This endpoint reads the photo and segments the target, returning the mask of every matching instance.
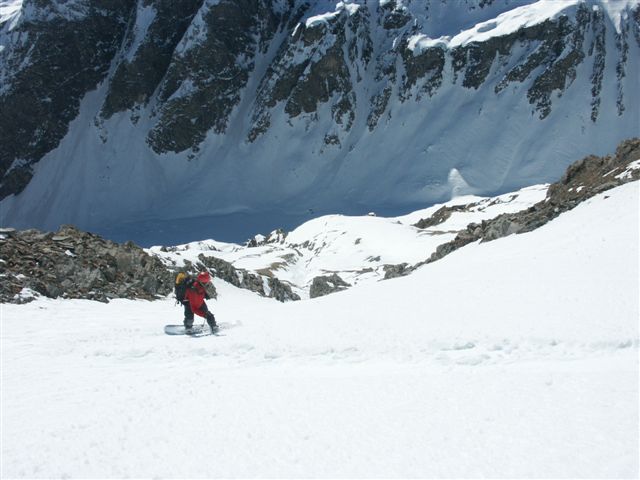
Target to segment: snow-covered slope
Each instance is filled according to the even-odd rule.
[[[621,478],[638,477],[639,229],[639,181],[599,194],[535,231],[461,249],[402,278],[362,285],[324,298],[281,304],[217,281],[219,296],[211,305],[224,329],[219,337],[185,338],[164,336],[162,325],[181,322],[181,312],[170,300],[154,302],[114,301],[108,304],[85,301],[39,300],[23,306],[2,305],[1,339],[2,371],[2,477],[506,477],[578,477]]]
[[[399,217],[353,216],[332,215],[319,217],[304,223],[286,235],[273,232],[269,238],[259,238],[258,246],[250,247],[243,245],[207,240],[181,245],[168,249],[159,246],[150,248],[149,252],[160,257],[170,266],[185,267],[185,262],[198,263],[200,255],[216,257],[231,263],[235,267],[269,276],[273,275],[291,285],[294,291],[303,298],[308,298],[312,281],[317,276],[337,274],[350,285],[381,280],[386,276],[385,267],[404,263],[412,265],[425,260],[442,244],[452,239],[470,223],[495,218],[500,214],[521,211],[544,199],[548,185],[538,185],[505,195],[486,198],[471,196],[461,196],[443,204],[439,204]],[[418,228],[414,225],[422,219],[429,218],[441,207],[463,207],[442,222],[428,228]]]
[[[185,0],[179,13],[168,2],[117,0],[98,12],[86,0],[70,2],[23,2],[20,14],[8,8],[0,35],[0,132],[5,140],[0,151],[0,192],[3,226],[53,228],[66,222],[119,239],[172,244],[210,237],[238,241],[254,233],[258,219],[268,228],[292,228],[313,215],[333,213],[362,214],[371,210],[392,215],[448,200],[454,194],[497,194],[556,179],[568,164],[588,154],[608,154],[621,140],[639,135],[638,62],[640,55],[640,5],[638,0],[476,0],[282,1],[262,0],[241,5],[231,0],[209,1]]]

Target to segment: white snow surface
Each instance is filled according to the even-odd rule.
[[[625,179],[633,177],[632,176],[633,171],[636,170],[640,169],[640,159],[637,160],[632,162],[627,166],[627,167],[623,173],[617,174],[615,178],[621,179]]]
[[[499,15],[495,18],[477,23],[471,28],[462,31],[452,36],[445,35],[437,38],[431,38],[423,33],[414,35],[409,38],[409,48],[418,56],[424,49],[439,46],[450,48],[466,45],[473,42],[484,42],[491,38],[508,35],[524,27],[529,27],[557,17],[582,4],[592,5],[594,9],[603,9],[609,17],[619,34],[620,33],[622,21],[631,9],[639,4],[640,0],[538,0],[537,2],[520,6]]]
[[[589,3],[593,3],[595,8],[602,6],[607,14],[610,18],[618,31],[619,33],[621,30],[621,24],[623,19],[627,17],[632,9],[640,3],[640,0],[590,0]]]
[[[449,46],[454,47],[467,44],[471,42],[483,42],[492,37],[508,35],[523,27],[527,27],[538,24],[566,13],[570,9],[582,4],[592,5],[594,9],[602,8],[610,18],[616,29],[620,33],[622,18],[632,9],[639,4],[640,0],[539,0],[535,3],[520,7],[504,13],[489,21],[479,23],[472,28],[462,32],[451,39]]]
[[[345,2],[341,1],[336,2],[330,1],[320,1],[314,6],[314,10],[322,10],[324,13],[309,16],[305,21],[305,27],[311,27],[319,23],[327,23],[344,11],[346,11],[348,15],[351,15],[358,11],[360,5],[349,1]],[[331,12],[331,8],[335,8],[335,10]]]
[[[22,5],[22,0],[0,0],[0,24],[4,23],[13,17],[20,9]]]
[[[567,9],[575,5],[583,2],[583,0],[541,0],[533,4],[520,7],[504,13],[500,15],[496,18],[488,21],[479,23],[471,29],[462,32],[452,38],[449,46],[453,48],[461,45],[465,45],[471,42],[481,42],[493,37],[507,35],[514,32],[523,27],[529,27],[540,23],[548,19],[552,19]]]
[[[167,252],[160,246],[150,248],[149,253],[159,256],[168,264],[182,267],[186,261],[197,264],[199,255],[211,255],[232,263],[235,267],[261,273],[270,272],[280,280],[289,283],[295,292],[304,298],[309,297],[309,288],[314,277],[336,273],[350,285],[380,280],[385,276],[384,266],[405,263],[413,265],[428,258],[440,245],[454,239],[458,231],[465,229],[470,222],[479,223],[505,213],[512,213],[523,210],[544,199],[549,185],[538,185],[496,197],[461,196],[443,204],[439,204],[398,217],[326,215],[304,223],[283,238],[279,237],[263,246],[248,248],[243,245],[207,240],[177,246]],[[419,229],[414,226],[419,221],[430,217],[442,207],[452,207],[457,205],[468,206],[465,211],[454,212],[444,222],[429,228]],[[266,238],[262,235],[257,235],[256,240],[261,241]]]
[[[169,298],[155,302],[119,300],[104,304],[89,301],[40,299],[26,305],[1,305],[1,477],[6,478],[217,478],[256,477],[379,478],[440,477],[629,478],[638,476],[639,300],[639,181],[600,194],[533,232],[466,247],[403,278],[365,284],[319,299],[281,304],[215,280],[220,297],[210,303],[225,336],[194,338],[165,336],[163,325],[181,322],[181,311]],[[340,219],[356,230],[362,219]]]
[[[22,6],[22,0],[0,0],[0,32],[9,31],[14,28],[20,16],[20,10]],[[5,46],[0,42],[0,53],[4,50]]]

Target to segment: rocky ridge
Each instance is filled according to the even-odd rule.
[[[236,268],[230,263],[212,256],[200,254],[197,262],[187,262],[180,268],[167,264],[159,256],[150,254],[130,241],[121,245],[67,225],[60,228],[58,232],[42,232],[34,229],[21,231],[5,228],[0,230],[0,303],[25,303],[33,300],[39,295],[51,298],[71,298],[95,300],[105,302],[117,298],[153,300],[164,297],[173,291],[175,276],[179,270],[196,277],[198,272],[206,270],[213,275],[235,286],[281,302],[299,300],[299,296],[292,291],[290,286],[272,275],[263,275]],[[213,298],[217,297],[216,287],[212,284],[206,287]]]
[[[579,204],[595,195],[629,182],[640,180],[640,139],[636,138],[623,142],[617,149],[615,154],[603,157],[589,156],[572,164],[560,180],[550,185],[546,199],[521,212],[501,215],[493,219],[470,224],[451,241],[437,247],[436,251],[426,261],[409,268],[402,268],[402,274],[406,275],[420,266],[440,259],[459,248],[476,241],[487,242],[513,234],[525,233],[537,229],[563,213],[574,208]],[[419,228],[428,225],[440,223],[444,213],[439,210],[432,218],[422,220],[415,225]]]
[[[293,292],[290,286],[282,282],[270,273],[262,275],[258,273],[253,273],[246,270],[235,268],[231,263],[215,257],[202,254],[198,256],[199,261],[196,267],[197,272],[206,268],[217,277],[237,287],[249,290],[262,296],[275,299],[281,302],[300,300],[299,296]]]
[[[118,244],[90,233],[83,232],[71,226],[64,226],[56,233],[45,233],[35,230],[18,231],[11,229],[1,229],[0,234],[0,302],[21,303],[33,300],[37,294],[52,298],[79,298],[104,301],[116,298],[138,298],[150,300],[169,294],[173,288],[173,275],[158,258],[148,255],[144,250],[130,242]]]

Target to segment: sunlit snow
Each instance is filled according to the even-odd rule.
[[[222,327],[221,335],[197,338],[165,336],[163,325],[181,322],[181,311],[170,298],[154,302],[118,300],[105,304],[89,301],[40,299],[26,305],[2,305],[1,339],[2,371],[2,478],[175,477],[187,478],[272,477],[444,477],[625,478],[638,476],[638,354],[639,350],[638,181],[598,195],[533,232],[466,247],[403,278],[363,284],[323,298],[282,304],[214,279],[219,295],[210,305]],[[342,217],[347,234],[365,219]],[[335,255],[345,261],[352,252],[336,250]],[[400,252],[403,244],[390,242]]]

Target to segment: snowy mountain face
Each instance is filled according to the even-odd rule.
[[[179,3],[162,0],[66,1],[23,0],[0,3],[0,190],[3,225],[54,228],[64,222],[117,237],[141,224],[161,244],[169,226],[180,220],[182,239],[217,237],[216,224],[229,231],[234,218],[269,218],[275,227],[289,219],[331,212],[354,213],[407,211],[463,194],[495,194],[557,179],[567,165],[586,154],[608,154],[622,140],[639,134],[638,90],[640,49],[640,2],[636,0],[420,0],[338,1],[318,0],[186,0]]]

